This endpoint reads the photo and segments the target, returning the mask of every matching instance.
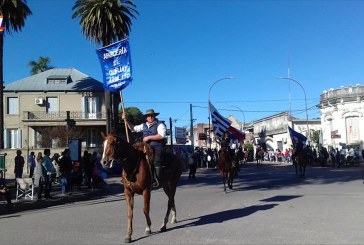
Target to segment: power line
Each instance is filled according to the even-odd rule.
[[[202,104],[206,104],[206,101],[200,102],[202,101],[130,101],[126,102],[123,103],[127,104],[151,104],[149,103],[158,104],[171,104],[169,103],[178,104]],[[218,101],[214,101],[214,104],[225,103],[256,103],[263,102],[261,103],[270,102],[287,102],[290,100],[284,99],[273,99],[271,100],[240,100]],[[318,98],[315,98],[311,99],[307,99],[307,101],[316,101],[320,99]],[[292,100],[291,98],[291,101],[304,101],[304,99],[296,99]]]

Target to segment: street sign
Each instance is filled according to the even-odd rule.
[[[341,138],[341,136],[342,135],[338,134],[338,130],[333,130],[335,131],[331,131],[331,138]]]
[[[186,128],[182,127],[175,127],[175,136],[177,144],[185,144],[186,142]]]

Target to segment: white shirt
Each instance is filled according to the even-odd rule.
[[[166,136],[166,128],[165,124],[159,121],[159,126],[158,124],[157,129],[158,135],[161,135],[164,139]],[[144,123],[139,125],[134,126],[133,131],[136,132],[141,132],[143,131],[143,127]],[[150,125],[147,121],[146,124],[148,128],[153,125],[156,121],[155,121],[151,124]]]

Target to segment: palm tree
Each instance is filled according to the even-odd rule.
[[[136,7],[132,0],[77,0],[72,10],[76,11],[72,14],[72,18],[80,18],[80,24],[82,28],[82,32],[86,38],[99,45],[106,46],[112,43],[125,38],[130,35],[131,19],[136,17],[139,13],[137,12]],[[110,93],[109,91],[105,91],[105,101],[107,109],[106,112],[107,120],[106,130],[108,134],[111,128],[117,129],[116,124],[118,121],[118,98],[117,100],[118,93]]]
[[[14,31],[17,32],[21,30],[24,27],[26,18],[32,13],[28,6],[26,0],[0,0],[0,14],[3,18],[3,23],[5,27],[4,33],[0,33],[0,149],[4,149],[4,114],[3,91],[4,87],[3,74],[3,55],[4,37],[5,33],[10,34]]]
[[[45,71],[54,68],[50,66],[49,65],[51,61],[49,57],[44,57],[40,56],[38,60],[39,61],[31,61],[27,64],[31,67],[31,75],[34,75]]]

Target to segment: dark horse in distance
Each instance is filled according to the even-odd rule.
[[[131,242],[131,238],[133,231],[132,223],[134,202],[134,195],[137,194],[143,195],[144,205],[143,211],[145,215],[147,224],[145,231],[146,234],[151,234],[151,220],[149,215],[150,209],[150,203],[152,187],[152,174],[153,150],[148,144],[141,142],[133,145],[125,141],[121,138],[113,134],[106,135],[102,134],[104,141],[104,148],[102,162],[121,161],[123,166],[122,177],[122,181],[124,188],[124,193],[127,206],[128,220],[127,229],[127,233],[125,237],[125,242],[127,243]],[[167,211],[162,224],[160,231],[165,231],[170,212],[172,212],[171,223],[177,223],[176,217],[175,196],[177,183],[182,173],[183,166],[181,160],[176,156],[170,153],[166,153],[165,158],[166,165],[164,169],[163,174],[160,178],[160,184],[168,198],[168,204]]]
[[[233,179],[236,173],[236,168],[235,164],[237,164],[237,163],[234,158],[230,153],[228,144],[224,141],[222,141],[221,144],[221,148],[218,152],[218,168],[220,172],[220,174],[223,180],[224,190],[225,194],[226,192],[226,185],[227,183],[229,189],[233,189]]]
[[[293,162],[295,166],[296,174],[297,175],[301,176],[299,177],[304,177],[305,175],[306,167],[310,162],[310,161],[312,154],[310,147],[306,146],[305,148],[301,150],[297,155],[296,153],[292,156],[293,158]]]

